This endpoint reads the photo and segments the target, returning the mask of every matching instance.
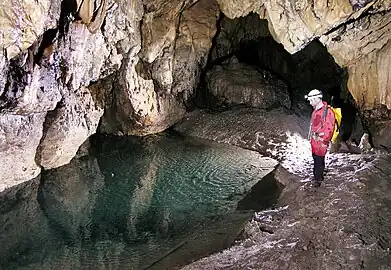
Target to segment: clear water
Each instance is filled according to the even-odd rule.
[[[40,178],[23,184],[1,194],[0,222],[1,236],[0,269],[171,269],[229,245],[252,214],[247,211],[239,211],[237,207],[255,184],[272,171],[276,163],[253,152],[233,147],[171,135],[157,135],[143,138],[132,138],[94,137],[89,155],[74,159],[70,164],[54,170],[43,172]]]

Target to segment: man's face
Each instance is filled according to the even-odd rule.
[[[321,99],[317,97],[313,98],[310,98],[309,101],[311,105],[311,106],[315,108],[317,104],[321,101]]]

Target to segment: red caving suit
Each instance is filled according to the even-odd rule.
[[[328,146],[333,134],[335,122],[335,117],[333,112],[329,107],[327,110],[327,115],[324,120],[324,110],[328,107],[327,103],[323,101],[323,106],[319,109],[313,111],[311,121],[311,145],[312,153],[319,156],[325,156],[327,151]],[[320,136],[320,139],[315,139],[313,135],[315,134],[319,134],[324,132],[324,136]]]

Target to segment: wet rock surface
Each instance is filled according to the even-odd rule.
[[[269,111],[262,110],[255,108],[250,109],[242,108],[239,108],[218,113],[211,113],[205,110],[196,110],[188,114],[182,122],[174,126],[174,130],[188,136],[197,137],[211,140],[222,143],[230,144],[259,152],[264,155],[277,159],[298,174],[301,170],[301,166],[305,166],[310,160],[310,147],[306,139],[310,120],[305,118],[301,118],[289,111],[282,109],[277,109]],[[301,165],[296,166],[291,164]]]
[[[374,155],[352,157],[347,154],[336,154],[331,157],[335,162],[329,166],[331,172],[327,175],[325,185],[317,189],[311,188],[300,182],[300,178],[282,173],[283,180],[290,182],[284,192],[276,209],[257,213],[248,225],[246,233],[248,238],[237,245],[223,252],[204,259],[187,266],[183,269],[325,269],[389,269],[390,258],[388,252],[390,236],[388,226],[384,223],[389,217],[389,209],[383,194],[378,198],[372,193],[374,186],[385,184],[385,174],[377,174],[376,164],[389,161],[390,157],[378,157]],[[358,164],[344,170],[340,168],[347,162]],[[369,163],[368,169],[358,170],[363,164]]]
[[[309,182],[312,172],[312,158],[306,153],[287,153],[275,174],[276,179],[285,186],[275,208],[265,211],[257,212],[248,224],[243,236],[244,238],[228,249],[190,264],[181,269],[191,269],[388,269],[391,261],[389,250],[391,243],[390,224],[386,224],[390,218],[390,170],[388,164],[391,160],[391,155],[377,150],[363,154],[337,153],[328,155],[326,161],[327,174],[324,182],[320,188],[311,187]],[[237,126],[230,126],[230,132],[226,133],[225,143],[233,143],[229,138],[234,136]],[[210,139],[224,140],[223,138],[209,135]],[[251,119],[254,116],[246,116],[242,119]],[[243,123],[249,120],[243,120],[241,126],[247,126]],[[214,133],[219,134],[217,128]],[[300,157],[307,155],[307,158]]]

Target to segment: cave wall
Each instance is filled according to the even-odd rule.
[[[211,52],[212,60],[208,66],[215,66],[222,63],[233,55],[238,58],[240,62],[252,65],[269,72],[285,82],[289,86],[293,103],[304,102],[303,96],[308,93],[309,89],[317,88],[328,94],[340,88],[344,82],[345,72],[343,68],[336,64],[333,58],[328,52],[325,46],[317,40],[311,42],[301,50],[293,54],[286,51],[283,45],[275,41],[268,29],[268,22],[264,19],[260,19],[258,14],[251,13],[245,17],[241,17],[233,19],[224,16],[220,23],[220,29]]]
[[[269,1],[245,0],[239,4],[234,0],[184,0],[166,1],[138,0],[40,1],[29,0],[15,1],[8,0],[0,4],[0,96],[0,181],[2,188],[18,182],[30,179],[39,174],[41,166],[47,169],[58,167],[69,162],[83,142],[100,127],[101,132],[118,134],[141,135],[159,132],[179,121],[186,111],[185,104],[193,97],[202,70],[207,63],[221,10],[230,19],[254,13],[268,22],[267,26],[271,36],[292,54],[300,51],[314,40],[320,40],[341,67],[346,67],[349,73],[348,89],[360,107],[367,111],[381,106],[383,118],[380,125],[375,125],[377,134],[388,134],[383,128],[389,121],[387,112],[390,108],[388,64],[389,60],[390,18],[391,0],[375,1],[332,0],[319,2],[273,0]],[[368,119],[376,119],[376,114],[366,113]],[[93,16],[90,6],[95,6],[97,16]],[[249,34],[241,30],[236,33],[244,36]]]
[[[205,64],[216,30],[216,21],[220,13],[217,3],[213,1],[135,1],[119,0],[83,1],[60,0],[26,1],[7,1],[0,4],[0,136],[0,184],[0,190],[19,182],[33,178],[40,173],[41,168],[50,169],[69,163],[82,143],[98,130],[99,122],[101,132],[122,135],[144,135],[162,131],[180,120],[186,111],[184,104],[193,94],[197,84],[200,70]],[[96,17],[92,15],[91,5],[96,7]]]

